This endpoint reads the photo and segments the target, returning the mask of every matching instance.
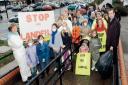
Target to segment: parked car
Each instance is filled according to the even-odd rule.
[[[37,6],[34,4],[30,4],[30,7],[35,8]]]
[[[18,16],[16,14],[15,16],[10,18],[8,22],[11,23],[19,23]]]
[[[42,7],[43,11],[48,11],[53,9],[52,6],[48,5],[45,5]]]
[[[68,10],[76,10],[80,7],[79,6],[75,4],[72,4],[68,6]]]
[[[43,11],[42,6],[38,6],[34,8],[34,11]]]
[[[60,8],[60,4],[55,2],[52,3],[47,5],[53,6],[52,7],[52,9],[56,9]]]
[[[22,8],[20,9],[22,9],[28,6],[27,4],[23,4],[19,6]]]
[[[62,7],[67,6],[63,3],[60,3],[60,7]]]
[[[68,3],[67,1],[63,3],[67,6],[69,5],[69,2]]]
[[[6,9],[7,7],[7,11],[8,10],[13,8],[13,5],[7,5]]]
[[[25,12],[29,12],[33,11],[33,7],[29,6],[25,7],[20,11]]]
[[[22,7],[19,5],[17,5],[13,7],[12,10],[13,11],[17,12],[20,11],[21,11]]]
[[[35,2],[34,8],[39,7],[37,6],[42,6],[46,3],[38,2],[36,4]]]

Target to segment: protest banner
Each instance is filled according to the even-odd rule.
[[[27,41],[28,40],[37,38],[38,35],[44,35],[42,36],[49,35],[50,35],[51,29],[51,27],[55,20],[54,16],[54,12],[52,11],[41,11],[37,12],[20,12],[18,13],[19,25],[20,35],[22,39]]]
[[[90,71],[91,59],[90,61],[91,57],[91,54],[89,53],[78,53],[77,56],[76,65],[75,74],[78,75],[86,75],[90,76]]]

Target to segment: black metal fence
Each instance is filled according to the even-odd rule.
[[[41,83],[41,85],[48,85],[49,81],[50,83],[52,79],[53,79],[56,74],[58,74],[58,77],[57,75],[56,80],[55,78],[53,83],[52,81],[52,84],[49,85],[58,85],[56,84],[58,84],[58,80],[59,81],[59,85],[63,85],[63,82],[62,77],[65,72],[67,69],[65,66],[65,64],[70,57],[71,57],[71,63],[70,63],[72,67],[71,69],[73,73],[73,59],[72,61],[73,57],[73,56],[76,52],[76,50],[78,50],[81,44],[82,43],[80,43],[77,48],[73,49],[73,47],[72,46],[74,45],[70,45],[69,47],[65,47],[67,48],[62,52],[49,63],[43,70],[29,81],[28,82],[26,85],[33,85],[31,84],[36,83],[36,85],[39,85],[39,81],[40,83],[39,79],[41,75],[45,73],[45,72],[49,67],[53,65],[54,62],[59,61],[59,65],[57,70],[51,75],[50,76],[44,83]],[[119,75],[114,75],[114,72],[112,76],[113,77],[112,84],[113,85],[119,85],[120,78]],[[67,53],[67,49],[68,51],[70,48],[71,53],[69,55],[64,61],[63,64],[60,60],[62,56],[63,56],[66,51]],[[115,71],[119,73],[118,68],[116,69],[115,68],[113,70],[117,70]]]
[[[64,49],[66,50],[63,50],[58,56],[54,56],[56,57],[50,62],[49,62],[48,66],[47,64],[46,66],[40,73],[35,76],[30,80],[28,82],[26,85],[33,85],[31,84],[36,83],[36,85],[39,85],[40,81],[40,76],[46,72],[49,67],[53,65],[55,62],[59,61],[59,65],[57,70],[55,72],[53,71],[52,75],[50,75],[48,79],[40,85],[48,85],[49,82],[53,79],[56,74],[58,74],[58,75],[54,81],[53,80],[52,85],[56,85],[58,82],[59,80],[60,85],[64,84],[63,83],[62,77],[65,72],[67,69],[67,67],[65,67],[65,63],[67,62],[67,59],[68,61],[71,56],[71,60],[69,64],[71,64],[72,68],[71,69],[73,72],[73,61],[72,63],[73,56],[76,52],[76,50],[78,50],[81,44],[82,43],[80,43],[77,48],[73,48],[72,46],[74,46],[72,44],[69,46]],[[114,72],[113,74],[113,80],[112,85],[120,85],[120,75],[118,75],[114,75]],[[62,56],[66,53],[64,52],[68,52],[66,51],[69,50],[71,51],[67,58],[63,61],[65,62],[62,62],[60,61]],[[0,61],[1,60],[9,56],[10,55],[12,55],[12,52],[2,57],[0,57]],[[115,72],[118,72],[118,74],[120,74],[119,73],[118,68],[113,70],[118,70]],[[16,69],[17,67],[13,69],[10,71],[10,72]],[[3,75],[4,76],[7,74]],[[118,66],[118,64],[116,65]],[[69,66],[68,64],[67,66]]]
[[[40,85],[48,85],[48,84],[54,77],[57,73],[59,74],[55,80],[54,78],[54,83],[53,81],[52,85],[57,85],[55,84],[59,81],[57,80],[60,80],[60,85],[62,85],[63,81],[62,83],[62,76],[66,70],[65,64],[67,61],[67,59],[68,61],[71,56],[71,62],[70,60],[71,68],[72,72],[73,70],[73,61],[72,63],[73,56],[76,51],[77,50],[78,50],[81,44],[80,42],[76,48],[74,46],[73,48],[73,43],[70,45],[69,45],[66,47],[65,48],[63,51],[56,56],[55,57],[43,70],[29,81],[28,82],[26,85],[32,85],[32,84],[35,80],[36,84],[37,85],[39,85],[39,81],[40,83],[39,79],[42,74],[44,74],[47,69],[49,69],[50,66],[54,64],[54,63],[59,61],[58,69],[42,84]],[[72,51],[70,53],[64,61],[62,63],[61,60],[62,56],[66,53],[65,52],[69,51],[68,50]],[[81,38],[79,37],[74,41],[76,41]]]
[[[62,76],[67,69],[67,67],[65,67],[65,63],[67,62],[67,59],[68,61],[71,56],[71,60],[69,64],[71,64],[71,69],[73,72],[73,64],[72,59],[72,55],[74,55],[75,51],[80,48],[78,47],[81,45],[77,45],[79,46],[75,49],[75,47],[73,50],[72,45],[69,46],[64,49],[66,50],[62,50],[64,51],[62,52],[57,56],[55,56],[55,57],[43,70],[29,81],[28,82],[26,85],[30,85],[34,82],[36,82],[36,85],[39,85],[39,77],[43,74],[44,74],[47,69],[52,65],[54,65],[52,64],[59,61],[59,65],[57,70],[42,84],[40,85],[48,85],[48,84],[54,77],[57,73],[59,74],[55,80],[54,78],[54,83],[53,81],[52,85],[56,85],[56,84],[58,81],[59,79],[60,81],[59,80],[60,84],[61,85],[62,85],[63,81],[62,83]],[[63,61],[65,62],[62,62],[60,61],[62,56],[66,53],[65,52],[67,52],[69,49],[71,51],[67,58]],[[68,64],[67,66],[69,66]]]

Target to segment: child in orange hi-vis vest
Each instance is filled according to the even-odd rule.
[[[78,45],[80,41],[80,27],[76,25],[74,27],[73,25],[72,36],[72,41],[74,48],[78,47]],[[76,52],[77,52],[77,51],[76,50]]]
[[[78,44],[80,41],[80,27],[78,26],[74,26],[72,32],[72,43]]]

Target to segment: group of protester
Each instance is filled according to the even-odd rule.
[[[80,49],[76,51],[76,53],[81,52],[91,52],[92,58],[92,66],[91,70],[93,70],[98,71],[95,67],[96,62],[97,62],[100,57],[100,55],[109,50],[112,50],[114,54],[114,58],[113,58],[116,69],[117,67],[117,48],[119,40],[120,32],[120,24],[118,19],[119,18],[115,16],[115,12],[113,8],[110,8],[104,11],[99,9],[92,6],[88,7],[90,8],[86,8],[86,11],[83,13],[79,10],[73,12],[69,12],[68,10],[65,11],[52,26],[51,29],[51,34],[50,41],[45,43],[43,35],[39,35],[37,39],[35,40],[31,40],[27,41],[27,43],[26,50],[23,45],[23,41],[20,37],[17,31],[17,27],[14,23],[8,28],[9,32],[8,41],[8,45],[12,48],[14,56],[19,66],[21,75],[23,82],[27,81],[29,77],[34,76],[44,68],[50,61],[51,55],[50,56],[50,51],[52,50],[55,58],[59,53],[61,53],[66,47],[71,47],[72,43],[73,44],[73,48],[77,48],[80,44]],[[70,53],[70,49],[66,51],[63,57],[64,61]],[[55,70],[57,69],[59,60],[56,63]],[[71,66],[72,65],[68,65],[68,70],[70,70]],[[66,64],[70,64],[70,60],[67,61]],[[105,36],[101,38],[101,35]],[[36,66],[40,65],[39,66],[39,67]]]

